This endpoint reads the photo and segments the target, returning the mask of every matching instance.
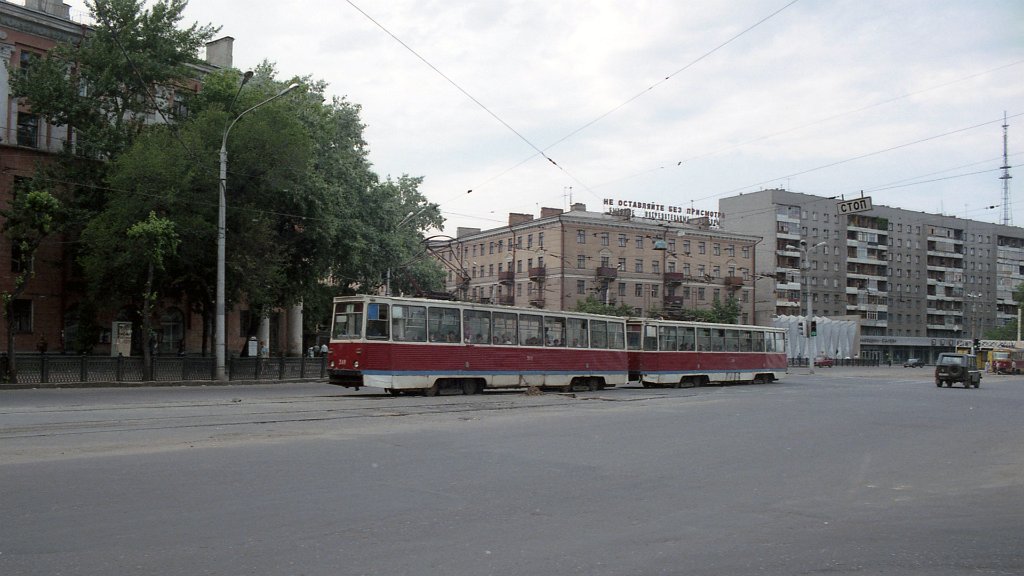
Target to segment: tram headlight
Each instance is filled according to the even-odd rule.
[[[357,361],[356,360],[353,364],[353,368],[356,369],[360,368],[359,367],[359,362]]]

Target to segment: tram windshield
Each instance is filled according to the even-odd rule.
[[[361,337],[362,328],[363,308],[362,303],[348,303],[342,302],[335,305],[331,335],[332,340],[344,340],[357,339]]]

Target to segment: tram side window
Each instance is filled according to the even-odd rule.
[[[338,303],[335,308],[334,320],[331,335],[334,340],[355,339],[361,337],[362,325],[362,304],[358,303]]]
[[[708,351],[712,350],[712,330],[709,328],[697,328],[697,351]]]
[[[678,331],[680,343],[679,350],[684,351],[691,351],[695,350],[695,328],[691,327],[680,327]]]
[[[641,341],[642,325],[636,324],[632,324],[627,327],[628,332],[627,336],[628,350],[641,350]]]
[[[568,318],[568,330],[567,343],[570,347],[579,348],[586,348],[589,346],[588,331],[588,322],[586,319]]]
[[[677,333],[677,328],[674,326],[661,326],[659,330],[659,350],[664,351],[676,351],[678,348]]]
[[[542,338],[543,318],[538,315],[530,315],[524,314],[520,316],[520,343],[530,346],[538,346],[542,345]]]
[[[470,310],[468,309],[463,311],[463,316],[466,342],[471,342],[475,344],[487,344],[491,343],[491,313],[487,311]]]
[[[625,349],[625,323],[608,323],[608,349],[622,350]]]
[[[590,322],[591,348],[608,348],[607,327],[608,323],[605,321],[599,321],[595,320]]]
[[[516,313],[493,312],[493,343],[503,345],[515,345],[517,341],[518,326],[517,317]]]
[[[456,343],[460,342],[460,314],[459,309],[455,308],[441,307],[430,307],[428,310],[428,328],[431,342],[435,342]]]
[[[723,351],[727,350],[727,329],[712,329],[712,345],[714,351]]]
[[[544,338],[545,346],[552,347],[565,347],[565,342],[566,317],[545,316]]]
[[[643,350],[648,351],[654,351],[658,350],[657,331],[657,326],[649,325],[644,325],[644,333]]]
[[[765,333],[756,331],[752,333],[752,351],[757,352],[765,352]],[[771,336],[769,333],[769,339]]]
[[[426,342],[426,307],[422,306],[396,305],[392,306],[392,335],[394,341]]]
[[[389,305],[385,304],[372,303],[367,306],[367,320],[366,339],[387,340],[389,335]]]
[[[739,331],[739,348],[741,352],[749,352],[753,351],[753,336],[751,331]]]

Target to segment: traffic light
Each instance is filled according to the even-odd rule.
[[[974,340],[973,338],[973,347],[976,349],[980,347],[980,339],[975,338]]]
[[[810,331],[809,335],[813,337],[817,335],[816,322],[817,321],[811,320],[810,323]]]
[[[799,321],[798,324],[798,333],[801,337],[806,336],[805,326],[805,322],[803,321]]]

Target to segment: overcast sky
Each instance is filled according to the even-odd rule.
[[[328,81],[332,93],[361,105],[371,159],[378,174],[424,176],[423,192],[444,211],[449,235],[459,226],[490,228],[505,224],[509,212],[539,213],[539,207],[567,207],[571,200],[598,211],[606,197],[717,211],[719,198],[775,186],[819,196],[872,196],[873,203],[995,222],[1002,220],[1003,113],[1009,116],[1012,224],[1024,226],[1024,5],[1020,0],[739,0],[724,1],[464,0],[191,0],[186,20],[222,26],[221,34],[234,37],[234,65],[244,71],[267,59],[277,64],[281,79],[306,74]],[[84,10],[84,0],[72,0],[73,10]]]

